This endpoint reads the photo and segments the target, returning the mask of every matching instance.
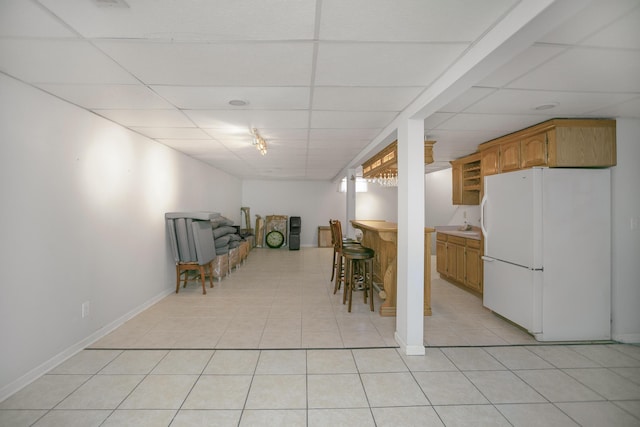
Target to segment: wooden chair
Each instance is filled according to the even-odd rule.
[[[205,283],[208,269],[210,287],[213,287],[213,262],[216,258],[214,239],[210,221],[198,213],[189,218],[187,214],[168,213],[166,216],[169,238],[176,265],[176,292],[178,294],[181,282],[184,288],[189,280],[189,271],[197,271],[202,284],[203,295],[207,293]]]

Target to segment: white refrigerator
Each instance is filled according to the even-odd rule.
[[[484,238],[484,281],[483,302],[484,306],[526,329],[540,341],[610,340],[611,304],[611,192],[609,169],[582,169],[534,168],[484,177],[484,197],[481,203],[481,226]]]

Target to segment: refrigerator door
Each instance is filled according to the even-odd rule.
[[[606,169],[549,169],[544,172],[543,195],[544,286],[542,290],[543,300],[543,335],[536,337],[540,340],[601,340],[610,338],[611,320],[611,192],[610,170]]]
[[[534,200],[540,196],[540,183],[539,175],[542,169],[529,169],[485,177],[484,188],[484,195],[481,207],[481,222],[485,245],[485,256],[532,269],[541,268],[541,256],[534,257],[534,248],[539,247],[541,238],[538,211],[540,211],[539,204]]]
[[[531,270],[526,268],[487,257],[483,257],[484,263],[484,274],[485,286],[483,294],[483,305],[496,313],[525,328],[532,333],[540,332],[541,325],[540,323],[539,304],[535,304],[538,297],[535,292],[536,286],[540,281],[541,272]]]

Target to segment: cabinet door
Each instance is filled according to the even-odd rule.
[[[476,291],[481,292],[482,290],[481,284],[482,280],[482,267],[481,254],[480,249],[466,247],[466,277],[465,284],[469,287]]]
[[[461,283],[465,283],[465,247],[460,245],[455,245],[456,255],[456,261],[455,280]]]
[[[499,173],[499,154],[500,146],[496,146],[482,151],[481,158],[481,174],[484,178],[484,176],[491,175]]]
[[[500,171],[505,172],[520,169],[521,162],[520,157],[521,156],[520,149],[520,141],[513,141],[508,143],[502,144],[500,147]]]
[[[463,184],[462,169],[462,165],[459,163],[452,163],[452,205],[459,205],[463,203],[462,196],[463,195],[462,188]]]
[[[521,142],[522,168],[527,168],[535,166],[543,166],[547,165],[547,133],[546,132],[529,137],[525,139]]]
[[[447,243],[446,248],[446,275],[450,277],[455,277],[456,273],[457,265],[457,249],[458,245]]]
[[[446,242],[438,240],[436,243],[436,262],[437,272],[443,275],[447,275],[447,257]]]

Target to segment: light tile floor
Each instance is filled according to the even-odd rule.
[[[331,250],[306,248],[300,251],[254,249],[247,263],[204,295],[195,283],[159,303],[0,403],[0,426],[415,426],[531,426],[640,426],[640,347],[613,343],[541,345],[520,330],[482,308],[479,298],[441,280],[433,278],[433,316],[425,318],[426,356],[405,356],[393,345],[394,318],[382,318],[359,300],[354,301],[354,312],[348,315],[339,295],[333,295],[329,282]]]
[[[543,346],[426,348],[426,356],[404,356],[395,348],[249,350],[84,350],[0,404],[0,426],[341,426],[501,426],[636,426],[640,425],[640,347],[620,344]]]
[[[382,300],[375,294],[375,311],[371,312],[364,302],[362,292],[354,293],[352,310],[350,314],[342,302],[342,292],[333,295],[333,285],[330,281],[332,248],[303,248],[299,251],[258,248],[251,251],[247,261],[203,295],[197,283],[191,282],[177,294],[172,294],[95,343],[92,348],[117,348],[121,349],[144,348],[271,349],[294,348],[337,348],[394,347],[395,317],[381,317],[378,313]],[[492,313],[482,306],[481,298],[440,278],[432,268],[432,315],[424,318],[425,346],[463,346],[525,344],[538,344],[529,334]]]

